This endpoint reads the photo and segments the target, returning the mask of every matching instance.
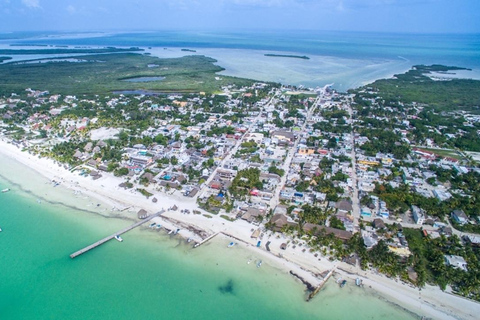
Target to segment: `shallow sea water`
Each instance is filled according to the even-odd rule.
[[[228,240],[218,238],[195,250],[181,238],[168,236],[162,231],[139,228],[123,235],[122,243],[113,240],[73,260],[68,255],[130,224],[127,220],[102,217],[107,208],[92,206],[91,199],[74,198],[69,190],[47,184],[45,179],[7,158],[0,155],[0,189],[11,187],[11,192],[0,194],[0,250],[0,319],[149,319],[303,319],[410,319],[412,315],[382,300],[370,290],[355,287],[353,283],[341,289],[331,280],[312,302],[305,302],[304,287],[291,276],[265,261],[259,269],[255,264],[260,257],[239,245],[227,249]],[[49,203],[47,199],[61,197],[68,205]],[[74,203],[76,210],[69,205]],[[13,182],[21,182],[21,186]]]

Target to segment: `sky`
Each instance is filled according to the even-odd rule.
[[[375,32],[428,33],[480,33],[480,0],[0,0],[0,32],[23,31],[113,31],[146,30],[257,30],[261,31],[284,30],[370,31]]]

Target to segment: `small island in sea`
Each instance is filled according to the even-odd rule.
[[[196,51],[197,50],[189,49],[183,48],[185,49],[181,49],[181,51],[186,52],[191,52],[195,53]]]
[[[266,53],[268,54],[264,54],[264,56],[271,57],[275,57],[292,58],[308,60],[310,59],[310,57],[303,55],[304,56],[296,55],[278,54],[270,54]]]

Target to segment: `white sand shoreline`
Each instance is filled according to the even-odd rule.
[[[241,240],[240,245],[245,247],[263,257],[267,263],[287,273],[292,271],[316,287],[322,282],[318,275],[337,266],[337,274],[352,283],[357,277],[361,278],[366,289],[372,289],[386,300],[420,316],[437,319],[477,319],[476,314],[480,313],[480,304],[458,296],[443,292],[437,287],[427,286],[421,290],[409,286],[377,274],[371,271],[364,271],[341,262],[333,262],[324,257],[319,258],[307,251],[303,253],[301,247],[279,250],[280,244],[288,240],[276,235],[267,236],[261,242],[271,241],[271,252],[255,246],[257,240],[250,238],[252,225],[242,220],[230,222],[216,215],[209,219],[201,215],[184,214],[179,211],[167,211],[164,215],[153,220],[168,228],[181,228],[180,235],[186,238],[192,238],[198,242],[207,235],[218,233],[226,239],[230,236]],[[94,181],[89,177],[85,178],[69,171],[59,166],[49,159],[42,159],[22,151],[14,145],[8,143],[0,138],[0,153],[34,170],[48,179],[61,182],[61,186],[96,199],[105,206],[110,206],[116,215],[135,220],[137,211],[142,208],[152,214],[176,205],[181,209],[198,210],[194,200],[180,196],[154,192],[158,202],[154,203],[138,193],[117,187],[124,180],[107,174],[98,180]],[[321,298],[321,294],[316,299]]]

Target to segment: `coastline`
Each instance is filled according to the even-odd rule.
[[[371,271],[363,271],[340,262],[333,262],[324,257],[319,259],[307,251],[303,253],[301,246],[295,249],[289,248],[285,251],[279,249],[281,243],[287,240],[272,234],[268,239],[271,243],[271,252],[255,246],[257,240],[250,238],[252,225],[244,221],[229,222],[217,216],[207,219],[201,215],[183,214],[178,211],[169,211],[164,214],[165,218],[154,218],[168,228],[182,227],[180,235],[184,237],[192,237],[195,241],[199,241],[206,236],[219,232],[222,238],[233,237],[241,241],[240,245],[262,256],[269,264],[287,274],[291,271],[299,275],[309,283],[315,286],[319,286],[321,279],[317,275],[338,266],[337,274],[350,282],[354,281],[358,276],[362,279],[366,290],[371,289],[383,298],[400,307],[418,315],[430,317],[437,319],[475,319],[475,314],[480,311],[480,304],[451,294],[442,292],[436,287],[427,286],[420,291],[405,284],[375,274]],[[109,175],[94,181],[90,178],[82,177],[59,166],[49,159],[42,159],[22,151],[15,146],[0,139],[0,153],[11,159],[32,169],[51,181],[55,180],[61,182],[60,188],[65,188],[97,201],[103,205],[99,206],[108,217],[136,220],[136,212],[141,208],[146,209],[150,215],[165,208],[176,205],[181,209],[197,209],[194,200],[173,194],[169,195],[156,192],[155,196],[159,200],[156,204],[137,193],[133,193],[117,186],[123,180]],[[69,199],[61,199],[62,203],[68,205]],[[317,298],[321,298],[321,291]],[[185,231],[184,228],[193,228]]]

